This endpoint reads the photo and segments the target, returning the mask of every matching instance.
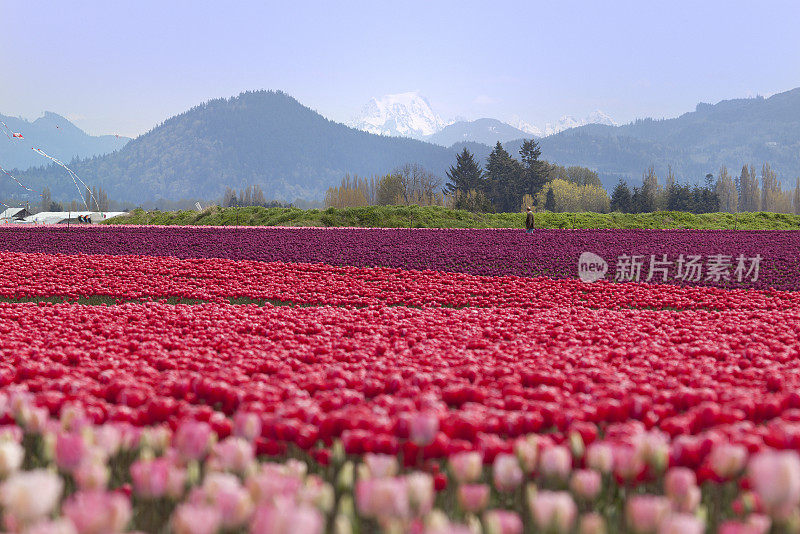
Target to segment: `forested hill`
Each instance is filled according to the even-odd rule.
[[[116,153],[87,160],[76,161],[70,166],[85,182],[102,187],[112,199],[136,202],[155,199],[204,198],[209,199],[221,197],[226,187],[242,188],[251,184],[260,184],[266,197],[285,200],[321,198],[328,187],[339,182],[345,173],[371,174],[385,173],[408,162],[415,162],[442,176],[455,159],[455,153],[449,149],[414,140],[373,135],[328,120],[281,91],[244,92],[236,98],[212,100],[168,120],[128,144]],[[48,184],[55,199],[76,199],[77,191],[65,171],[57,167],[46,167],[19,173],[17,178],[37,189]],[[0,194],[12,192],[11,185],[3,183]]]
[[[708,173],[717,174],[721,165],[727,165],[732,174],[738,174],[743,163],[751,163],[760,168],[762,163],[769,162],[786,186],[793,186],[795,178],[800,176],[800,88],[763,98],[727,100],[714,104],[698,104],[695,111],[673,119],[660,120],[646,119],[622,126],[589,125],[565,131],[541,140],[542,157],[563,165],[581,165],[596,169],[607,187],[620,176],[639,181],[645,168],[653,163],[658,176],[665,176],[669,164],[681,181],[700,181]],[[512,143],[507,146],[511,152],[519,143]]]
[[[321,199],[328,187],[338,184],[346,173],[363,175],[384,174],[406,163],[417,163],[443,178],[462,147],[467,147],[483,165],[492,148],[478,143],[459,143],[448,148],[410,139],[374,135],[332,122],[280,91],[246,92],[234,98],[212,100],[170,119],[111,154],[73,162],[71,166],[89,185],[102,187],[112,199],[136,203],[158,199],[200,198],[209,200],[221,197],[226,187],[241,189],[248,185],[260,185],[266,198],[292,201],[297,198]],[[700,182],[708,172],[716,175],[721,165],[727,165],[732,174],[737,174],[743,165],[769,163],[788,187],[800,173],[800,88],[770,97],[724,101],[714,105],[700,104],[695,111],[669,120],[642,120],[622,126],[587,125],[541,139],[542,159],[562,165],[579,165],[597,170],[605,186],[610,189],[620,177],[639,183],[644,170],[653,163],[658,177],[664,177],[670,164],[680,182]],[[14,173],[36,190],[48,185],[55,200],[70,200],[78,197],[74,186],[64,169],[54,166]],[[0,181],[0,198],[20,198],[21,189],[10,180]],[[505,142],[506,149],[516,158],[523,140]]]
[[[51,155],[64,161],[69,161],[77,157],[91,157],[110,153],[122,148],[131,138],[113,135],[91,136],[60,115],[46,111],[43,116],[31,122],[20,118],[7,116],[0,114],[0,118],[12,132],[20,133],[25,139],[6,139],[6,135],[0,134],[0,165],[7,169],[27,169],[31,167],[40,166],[47,162],[43,157],[32,151],[31,147],[41,148]]]

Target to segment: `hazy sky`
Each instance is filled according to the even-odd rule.
[[[672,117],[693,109],[696,103],[779,92],[800,86],[800,3],[794,1],[607,1],[504,2],[500,1],[354,2],[345,1],[303,2],[149,1],[62,1],[0,0],[0,113],[34,119],[47,109],[66,116],[90,133],[141,134],[167,118],[211,98],[233,96],[247,89],[281,89],[333,120],[350,120],[372,96],[416,90],[427,97],[435,111],[445,118],[519,117],[540,127],[568,113],[579,118],[598,108],[622,123],[645,116]]]

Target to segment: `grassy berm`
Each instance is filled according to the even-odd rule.
[[[264,208],[260,207],[232,208],[211,207],[201,211],[184,210],[167,212],[135,210],[126,216],[115,217],[103,224],[203,225],[226,226],[281,226],[427,228],[523,228],[525,215],[521,213],[475,213],[438,207],[400,206],[371,206],[345,209],[305,210],[294,208]],[[560,213],[542,212],[536,214],[536,227],[550,229],[728,229],[751,230],[800,230],[800,215],[783,214],[764,212],[732,214],[728,213],[697,214],[663,211],[643,214]]]

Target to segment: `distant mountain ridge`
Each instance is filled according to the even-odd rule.
[[[113,153],[75,161],[71,166],[88,184],[102,186],[113,200],[136,202],[159,199],[202,198],[210,200],[221,197],[225,187],[241,188],[252,183],[260,185],[266,197],[287,201],[301,198],[321,200],[329,186],[337,185],[346,173],[364,175],[387,173],[405,163],[416,162],[444,179],[448,168],[455,163],[455,155],[466,146],[483,166],[492,147],[484,142],[460,141],[447,148],[408,138],[369,134],[328,120],[280,91],[246,92],[234,98],[211,100],[172,118]],[[714,104],[698,104],[696,110],[672,119],[659,120],[645,119],[621,126],[585,125],[539,139],[543,159],[561,165],[582,165],[596,170],[608,189],[621,177],[635,185],[646,168],[653,164],[662,182],[670,164],[679,181],[698,182],[708,173],[716,175],[722,163],[736,176],[744,163],[757,165],[768,161],[788,187],[800,173],[800,88],[766,98],[729,100]],[[76,198],[76,189],[62,168],[52,166],[15,172],[16,176],[34,188],[50,187],[56,200]],[[21,196],[20,188],[10,180],[0,180],[0,199]],[[522,138],[504,142],[506,149],[517,158]],[[13,141],[0,139],[6,145]]]
[[[171,118],[112,154],[73,162],[70,166],[88,184],[101,186],[112,199],[138,203],[159,199],[201,198],[210,199],[221,198],[226,186],[239,189],[252,184],[259,184],[267,198],[291,201],[297,198],[322,199],[327,188],[338,183],[346,173],[365,175],[386,173],[408,162],[416,162],[442,176],[456,156],[450,149],[411,139],[374,135],[330,121],[280,91],[256,91],[243,93],[233,98],[211,100]],[[62,168],[53,166],[19,173],[16,177],[33,188],[50,187],[55,199],[75,199],[76,189]],[[14,184],[0,181],[0,196],[19,193]]]
[[[425,141],[443,146],[450,146],[456,143],[465,142],[478,142],[492,147],[497,141],[504,143],[512,140],[532,137],[528,133],[495,119],[485,118],[472,121],[460,121],[449,125],[432,135],[425,137]]]
[[[417,91],[404,93],[390,94],[377,98],[373,98],[363,107],[359,116],[347,123],[352,127],[371,133],[389,136],[408,137],[446,146],[458,142],[478,142],[490,145],[500,142],[526,137],[536,138],[555,134],[564,130],[590,124],[598,124],[615,126],[618,124],[608,115],[598,109],[580,120],[566,114],[555,123],[547,123],[543,129],[534,126],[514,115],[507,123],[496,119],[486,118],[470,121],[461,119],[448,121],[441,118],[433,109],[427,99]],[[491,125],[486,121],[495,121]]]
[[[670,165],[680,180],[700,182],[707,173],[717,174],[721,165],[726,165],[731,173],[738,175],[743,164],[754,164],[759,169],[767,161],[787,186],[793,186],[795,178],[800,176],[800,87],[766,98],[762,97],[721,101],[716,104],[699,103],[695,110],[671,119],[642,119],[622,126],[586,125],[543,138],[541,144],[543,157],[564,165],[583,165],[597,170],[608,187],[620,177],[638,183],[643,172],[651,163],[660,177],[665,176]]]
[[[0,115],[0,120],[6,123],[11,130],[22,134],[24,139],[15,139],[10,142],[0,137],[0,164],[5,168],[27,169],[32,167],[45,165],[49,162],[30,148],[41,148],[51,155],[64,161],[69,161],[75,158],[83,158],[106,154],[121,149],[131,139],[123,136],[119,137],[114,135],[90,136],[67,119],[55,113],[47,111],[42,116],[31,122],[20,118]]]

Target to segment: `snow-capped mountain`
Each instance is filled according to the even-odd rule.
[[[596,110],[588,115],[584,118],[579,120],[569,115],[562,116],[555,124],[551,123],[547,123],[544,130],[544,136],[552,135],[567,129],[583,126],[589,124],[600,124],[612,126],[617,126],[617,123],[608,115],[600,110]]]
[[[386,95],[380,98],[373,98],[366,104],[357,118],[351,121],[348,125],[361,130],[376,134],[411,137],[420,139],[438,132],[449,123],[445,121],[434,112],[427,100],[416,91],[410,92]]]
[[[528,123],[523,120],[519,117],[515,115],[511,117],[507,124],[530,135],[534,137],[542,137],[542,132],[539,128]]]

